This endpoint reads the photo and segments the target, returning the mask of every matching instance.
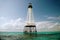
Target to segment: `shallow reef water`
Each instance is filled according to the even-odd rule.
[[[34,33],[29,34],[25,34],[22,32],[0,32],[0,40],[60,40],[60,32],[38,32],[34,34]]]

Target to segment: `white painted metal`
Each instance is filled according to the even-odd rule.
[[[34,25],[34,18],[32,10],[32,8],[28,8],[27,19],[27,25]]]

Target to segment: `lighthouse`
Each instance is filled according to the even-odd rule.
[[[29,3],[28,8],[27,19],[26,24],[24,28],[24,33],[33,33],[37,32],[36,27],[34,20],[34,18],[32,10],[33,6],[32,8],[32,3]]]

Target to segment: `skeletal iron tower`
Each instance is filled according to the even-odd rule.
[[[33,9],[32,4],[33,3],[29,3],[27,16],[27,21],[24,29],[24,33],[30,33],[34,32],[32,33],[37,32],[35,23],[34,22],[34,17],[32,11],[32,7]]]

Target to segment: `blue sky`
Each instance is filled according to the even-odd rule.
[[[56,17],[60,16],[60,1],[58,0],[0,0],[0,16],[2,16],[15,19],[16,18],[20,17],[24,19],[26,18],[27,12],[28,3],[32,2],[33,7],[33,11],[34,15],[36,21],[46,20],[46,17],[44,16],[49,16]],[[37,19],[37,17],[38,17],[38,18]]]
[[[11,20],[13,25],[13,22],[14,24],[16,20],[20,20],[17,22],[21,22],[24,21],[22,22],[26,21],[27,17],[26,19],[27,15],[28,3],[30,3],[31,2],[33,7],[33,11],[35,22],[40,22],[41,23],[42,22],[46,23],[44,22],[50,23],[51,20],[53,24],[54,21],[57,25],[57,22],[59,25],[60,21],[60,0],[0,0],[0,25],[5,25],[6,23],[6,25],[10,24]],[[6,28],[4,27],[6,26],[2,27],[2,28]],[[20,21],[21,20],[23,21]],[[48,21],[50,22],[47,22]],[[42,24],[43,24],[44,23],[42,23]],[[49,23],[49,25],[50,25],[50,24]]]

